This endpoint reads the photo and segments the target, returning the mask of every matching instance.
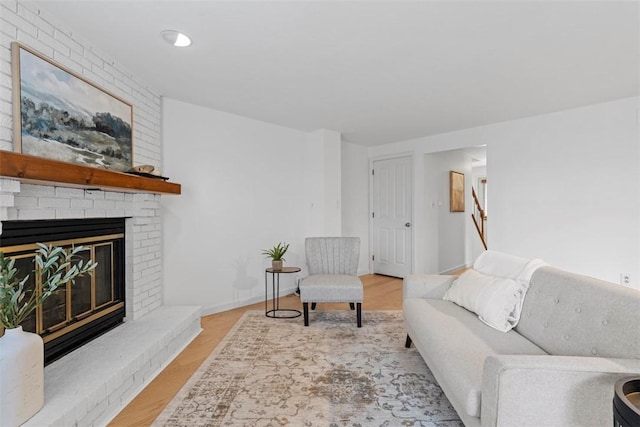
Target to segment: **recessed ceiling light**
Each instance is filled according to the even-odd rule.
[[[162,38],[168,43],[173,45],[177,47],[187,47],[192,43],[190,38],[186,35],[178,31],[174,30],[165,30],[161,32]]]

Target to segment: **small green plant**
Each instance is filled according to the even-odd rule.
[[[17,277],[18,270],[14,266],[15,260],[0,253],[0,324],[5,328],[9,329],[18,327],[29,315],[33,311],[47,299],[60,287],[70,282],[74,283],[76,277],[90,272],[96,268],[97,264],[91,260],[82,260],[74,261],[74,257],[86,248],[79,246],[75,247],[70,250],[66,250],[60,247],[52,247],[39,243],[34,260],[36,266],[33,273],[41,275],[41,292],[36,292],[24,288],[28,279],[28,275],[22,278]]]
[[[286,261],[284,256],[287,251],[290,245],[285,242],[281,242],[272,248],[267,250],[263,250],[262,254],[269,258],[270,258],[274,261],[280,261],[278,260]]]

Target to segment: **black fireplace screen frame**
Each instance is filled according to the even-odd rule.
[[[81,319],[73,319],[65,328],[65,332],[61,335],[55,331],[40,334],[44,339],[45,364],[50,363],[123,322],[126,313],[125,304],[125,265],[126,261],[125,246],[125,218],[93,218],[89,219],[36,220],[3,221],[0,239],[0,250],[32,244],[40,242],[46,244],[56,242],[81,240],[99,236],[110,236],[108,241],[113,244],[113,301],[100,307],[96,314],[103,310],[100,316],[88,322]],[[25,254],[26,250],[13,252],[5,252],[6,256]]]

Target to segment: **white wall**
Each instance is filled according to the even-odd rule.
[[[619,283],[619,273],[626,272],[632,275],[633,286],[639,288],[640,198],[640,159],[637,128],[638,98],[630,98],[566,111],[390,144],[368,150],[371,157],[410,151],[421,154],[487,144],[487,169],[490,186],[489,248],[527,257],[539,257],[556,267]],[[427,233],[424,219],[416,225],[416,235]],[[425,271],[425,262],[416,257],[416,272]],[[419,164],[417,182],[424,177],[424,166]],[[423,199],[422,191],[415,191],[416,199]],[[426,206],[422,200],[415,206]]]
[[[638,100],[634,98],[496,125],[491,129],[492,139],[488,146],[488,178],[491,188],[489,244],[491,248],[529,257],[541,257],[554,266],[619,283],[621,273],[630,273],[635,287],[640,288],[638,261],[640,255],[638,244],[640,213],[638,196],[640,173],[637,119]]]
[[[369,274],[369,255],[370,251],[369,244],[369,170],[368,151],[366,147],[342,141],[342,184],[342,235],[360,237],[361,241],[360,256],[358,275]]]
[[[165,98],[163,108],[164,172],[182,184],[183,194],[179,197],[162,199],[165,237],[163,246],[165,261],[164,300],[168,304],[197,304],[203,306],[203,314],[212,313],[252,302],[264,301],[264,268],[271,264],[260,252],[283,240],[291,244],[285,265],[304,266],[304,238],[310,235],[322,235],[324,231],[324,171],[322,142],[306,133]],[[295,275],[281,275],[283,293],[295,289]]]
[[[470,225],[471,203],[471,185],[472,181],[471,170],[472,158],[462,150],[453,150],[439,153],[425,155],[424,162],[424,195],[425,207],[423,215],[425,219],[425,233],[423,237],[425,241],[426,250],[423,254],[426,273],[448,273],[467,266],[467,229]],[[465,212],[450,212],[450,181],[449,174],[451,170],[463,173],[465,177]]]
[[[341,135],[337,132],[325,129],[319,129],[308,134],[307,141],[314,149],[313,156],[308,157],[309,162],[315,166],[317,171],[322,177],[321,181],[316,182],[321,186],[317,188],[321,191],[322,199],[317,201],[323,208],[321,219],[323,226],[322,231],[315,235],[320,236],[340,236],[342,228],[341,183],[342,178],[341,141]]]

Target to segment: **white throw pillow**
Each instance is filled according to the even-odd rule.
[[[513,279],[493,276],[480,273],[473,269],[469,269],[457,278],[442,298],[453,302],[477,314],[484,323],[502,332],[507,332],[517,325],[519,318],[524,296],[530,282]]]

